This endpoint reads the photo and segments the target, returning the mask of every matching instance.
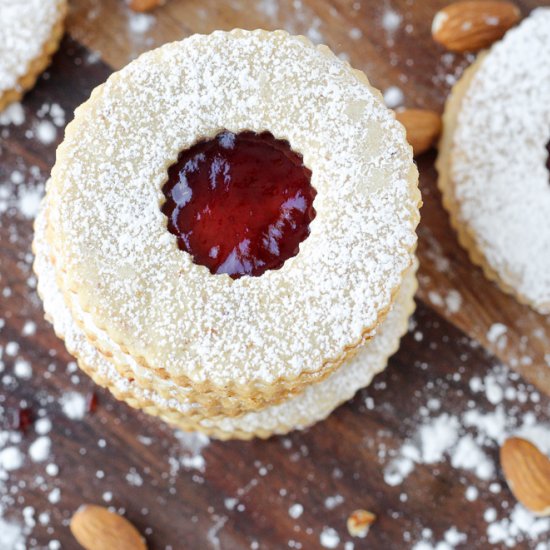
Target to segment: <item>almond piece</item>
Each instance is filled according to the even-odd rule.
[[[146,544],[136,528],[125,518],[102,507],[94,505],[82,505],[71,518],[70,528],[73,535],[81,546],[88,550],[146,550]]]
[[[512,492],[519,502],[535,514],[541,516],[550,516],[550,459],[545,455],[532,443],[519,437],[513,437],[506,440],[500,449],[500,461],[507,482]]]
[[[157,7],[164,2],[161,0],[127,0],[127,3],[132,10],[138,12],[144,12],[149,11]]]
[[[371,526],[376,519],[375,514],[363,509],[357,509],[347,518],[347,528],[350,535],[354,537],[362,538],[366,537]]]
[[[436,13],[432,25],[432,38],[449,50],[459,52],[480,50],[489,46],[499,39],[520,20],[521,14],[519,10],[513,3],[504,1],[480,1],[462,1],[451,4]]]
[[[429,110],[411,109],[405,109],[396,113],[396,119],[405,127],[408,141],[413,148],[414,155],[418,156],[432,147],[440,134],[442,125],[441,117],[438,113]]]

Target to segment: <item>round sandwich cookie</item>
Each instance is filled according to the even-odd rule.
[[[445,109],[444,126],[437,166],[443,199],[461,243],[468,251],[473,262],[482,267],[485,274],[504,290],[542,314],[550,314],[550,174],[549,169],[550,113],[550,8],[536,10],[516,28],[511,30],[487,52],[481,54],[454,87]]]
[[[87,337],[120,372],[153,392],[183,391],[211,415],[231,416],[277,404],[336,371],[385,320],[412,262],[420,204],[416,170],[403,128],[362,74],[339,59],[327,48],[281,31],[233,31],[194,36],[147,53],[107,79],[76,112],[58,152],[47,193],[47,236],[59,288],[67,307]]]

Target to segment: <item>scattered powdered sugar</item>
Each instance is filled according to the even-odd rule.
[[[441,461],[446,451],[455,445],[458,439],[458,430],[459,424],[456,418],[445,413],[433,419],[429,424],[425,424],[420,427],[418,432],[419,444],[421,453],[420,458],[423,463],[429,464]]]
[[[206,462],[202,454],[202,450],[209,444],[210,440],[206,435],[198,432],[184,432],[180,430],[176,430],[175,435],[180,444],[180,451],[175,458],[179,460],[179,464],[185,468],[198,470],[202,472],[205,470]]]
[[[488,331],[486,336],[488,341],[493,344],[497,344],[497,347],[503,349],[506,345],[506,334],[508,329],[507,326],[501,323],[493,323],[490,327]]]
[[[33,321],[28,320],[30,321],[26,321],[23,327],[21,335],[26,337],[34,335],[36,332],[36,323]]]
[[[392,9],[388,9],[384,11],[381,22],[383,27],[389,34],[393,34],[397,30],[401,24],[402,20],[402,15]]]
[[[497,481],[494,449],[502,444],[506,438],[513,435],[526,438],[536,444],[542,452],[550,455],[550,422],[540,422],[532,410],[521,414],[514,413],[516,404],[530,401],[536,404],[539,400],[538,392],[524,384],[514,385],[519,376],[503,366],[496,366],[483,377],[475,376],[469,380],[470,390],[484,399],[490,405],[487,411],[482,410],[472,401],[464,403],[463,410],[453,415],[444,412],[437,414],[441,404],[432,400],[420,409],[416,429],[396,453],[390,453],[391,458],[384,468],[384,480],[391,486],[398,486],[409,476],[413,475],[417,465],[436,465],[446,461],[459,472],[471,472],[479,481],[480,486],[493,493],[499,493],[502,487]],[[533,541],[544,540],[550,535],[550,520],[539,520],[518,504],[513,510],[488,508],[484,513],[489,542],[493,544],[503,543],[511,547],[526,537]],[[427,530],[428,536],[417,542],[415,548],[421,549],[442,548],[441,543],[433,541],[431,531]],[[465,490],[464,497],[467,502],[477,501],[479,494],[478,486],[469,485]],[[446,536],[444,542],[453,546]],[[454,539],[460,541],[458,535]]]
[[[19,469],[22,465],[24,460],[24,456],[17,446],[10,446],[3,448],[0,452],[0,469],[9,472]]]
[[[6,213],[10,213],[15,212],[28,219],[33,219],[36,215],[41,201],[44,194],[44,177],[39,167],[34,165],[22,166],[3,177],[3,181],[0,180],[0,216]]]
[[[20,102],[14,102],[7,106],[0,114],[0,125],[10,125],[19,126],[25,123],[25,112]]]
[[[27,361],[21,358],[17,358],[14,364],[14,372],[15,376],[21,379],[26,380],[30,379],[32,376],[32,369],[31,364]]]
[[[340,538],[337,531],[330,527],[324,527],[320,535],[319,541],[322,547],[332,549],[337,548],[340,542]]]
[[[432,304],[438,307],[446,307],[447,311],[452,314],[459,312],[461,308],[462,304],[462,298],[460,292],[454,289],[448,291],[447,296],[444,296],[439,292],[432,290],[428,291],[428,298]]]
[[[354,27],[350,29],[348,33],[351,39],[356,40],[358,40],[362,38],[363,34],[361,30],[362,29],[356,28],[358,27]]]
[[[128,21],[129,28],[132,33],[138,34],[142,34],[148,32],[155,23],[157,19],[152,15],[148,14],[136,13],[130,13]]]
[[[279,13],[279,6],[278,0],[260,0],[255,3],[256,8],[265,16],[270,19],[274,19],[278,17]]]
[[[298,503],[294,503],[289,507],[288,512],[290,517],[294,519],[298,519],[303,513],[304,509],[302,505]]]
[[[451,550],[467,541],[468,537],[466,533],[459,532],[455,527],[450,527],[444,534],[443,540],[436,542],[433,539],[433,533],[428,529],[423,530],[423,540],[417,542],[412,546],[412,550]]]
[[[478,497],[479,495],[479,491],[477,487],[473,486],[469,486],[466,490],[465,495],[466,500],[470,502],[474,502]]]
[[[343,499],[342,495],[336,494],[338,495],[329,496],[325,498],[325,500],[324,504],[326,509],[330,510],[334,509],[340,505],[344,502],[344,497]]]
[[[50,432],[52,428],[52,424],[50,419],[46,418],[39,418],[35,423],[35,430],[38,434],[43,435],[45,435]]]
[[[42,144],[47,145],[52,144],[56,140],[57,136],[57,132],[56,128],[53,123],[47,120],[41,120],[37,125],[35,129],[35,133],[37,138]]]
[[[445,52],[440,56],[438,65],[436,66],[432,81],[435,86],[439,87],[443,86],[449,88],[455,85],[466,69],[475,59],[475,54],[458,55],[451,52]]]
[[[43,195],[43,191],[41,187],[34,188],[21,189],[18,200],[18,208],[22,215],[28,219],[32,219],[36,217]]]
[[[126,481],[131,485],[137,487],[139,487],[143,485],[143,480],[142,476],[138,473],[136,469],[132,467],[126,475]],[[99,476],[100,478],[103,476]]]
[[[460,311],[462,304],[462,297],[459,291],[454,289],[450,289],[445,299],[445,303],[449,312],[452,313],[457,313]]]
[[[399,106],[403,104],[404,100],[404,96],[403,92],[399,87],[395,86],[390,86],[385,90],[383,95],[385,103],[389,108],[394,109]]]
[[[79,420],[83,419],[86,413],[86,398],[78,392],[66,392],[61,397],[59,401],[63,412],[68,418],[75,420]]]
[[[52,504],[58,504],[61,498],[61,493],[60,489],[56,487],[56,488],[52,489],[48,495],[48,501]]]
[[[454,416],[445,413],[429,418],[421,423],[414,434],[402,447],[399,454],[389,463],[385,470],[385,481],[391,485],[398,485],[413,471],[415,464],[433,464],[448,458],[453,467],[473,471],[480,480],[491,480],[495,471],[495,464],[483,449],[500,445],[508,435],[517,434],[530,438],[536,433],[536,442],[544,452],[547,446],[550,453],[550,426],[535,425],[535,416],[527,412],[522,418],[522,423],[518,424],[517,418],[506,414],[503,403],[506,399],[513,400],[518,399],[518,393],[506,391],[508,376],[512,375],[504,366],[498,366],[483,379],[474,376],[470,382],[471,390],[479,393],[483,392],[487,401],[496,407],[486,414],[475,408],[468,408],[459,415]],[[430,409],[426,407],[424,414]]]
[[[488,519],[487,535],[489,543],[495,545],[503,543],[508,547],[513,548],[525,537],[530,540],[536,540],[540,538],[542,541],[547,540],[550,535],[550,518],[537,518],[523,507],[517,503],[509,516],[498,520],[495,512]],[[536,546],[536,550],[547,550],[548,547],[542,542]]]
[[[25,538],[24,531],[22,526],[12,521],[8,521],[1,517],[0,518],[0,545],[3,550],[21,550],[25,548]]]
[[[34,441],[29,448],[29,455],[31,459],[35,462],[42,462],[48,459],[50,453],[51,447],[51,439],[47,436],[41,436]]]
[[[280,9],[278,0],[261,0],[254,2],[255,9],[265,18],[273,22],[277,28],[283,29],[294,35],[301,34],[306,36],[316,44],[326,43],[321,28],[324,22],[309,5],[301,0],[296,0],[285,6],[285,9]],[[250,2],[242,2],[241,9],[249,9]]]

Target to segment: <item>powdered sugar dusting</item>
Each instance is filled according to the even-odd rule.
[[[64,414],[70,419],[77,420],[84,418],[86,411],[86,401],[85,397],[77,392],[67,392],[61,397],[60,402]]]
[[[496,366],[482,378],[473,375],[469,382],[471,391],[478,395],[478,399],[463,404],[463,409],[455,414],[441,412],[441,402],[432,399],[421,409],[414,423],[418,424],[409,438],[385,466],[384,479],[390,486],[399,486],[410,476],[414,476],[417,465],[437,465],[447,461],[456,470],[457,475],[473,474],[480,485],[467,487],[464,497],[467,502],[477,501],[481,490],[499,494],[502,489],[497,474],[499,466],[495,460],[495,449],[501,445],[507,437],[514,436],[524,437],[536,444],[543,453],[550,454],[550,424],[541,422],[531,410],[521,414],[513,414],[518,402],[538,402],[539,395],[533,388],[512,384],[519,376],[502,366]],[[501,510],[486,508],[484,514],[488,539],[491,544],[503,543],[511,547],[528,537],[531,542],[547,540],[550,535],[550,519],[539,520],[519,504],[512,508],[504,502]],[[414,548],[440,548],[428,528]],[[480,399],[485,399],[493,406],[486,412],[475,406]],[[461,538],[457,532],[452,537],[457,541]]]

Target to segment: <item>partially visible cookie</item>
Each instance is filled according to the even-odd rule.
[[[67,0],[0,0],[0,112],[9,104],[20,99],[26,91],[33,87],[37,79],[49,64],[52,56],[57,50],[64,31],[64,21],[67,10]]]
[[[450,214],[452,224],[458,232],[460,242],[468,251],[472,261],[482,267],[486,276],[497,283],[499,287],[542,314],[550,314],[550,175],[547,167],[548,157],[547,145],[550,135],[550,8],[537,9],[518,27],[511,30],[487,52],[482,53],[456,84],[445,108],[443,132],[437,166],[444,205]]]

